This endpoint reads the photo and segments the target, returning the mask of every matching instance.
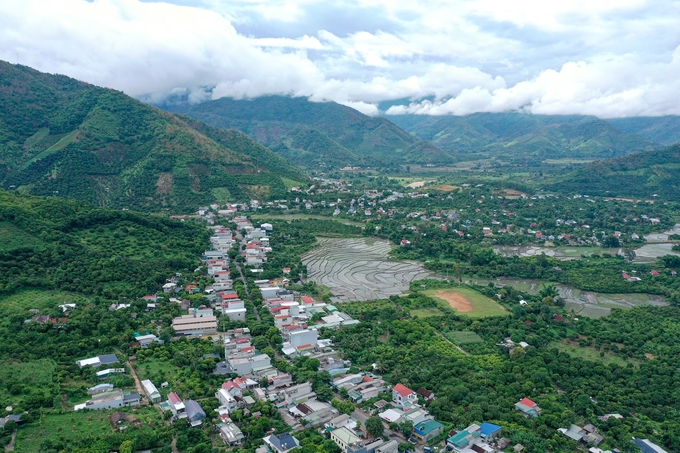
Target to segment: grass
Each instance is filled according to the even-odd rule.
[[[59,141],[28,161],[19,168],[19,170],[23,170],[29,167],[33,163],[38,160],[42,159],[52,154],[61,150],[73,142],[76,138],[78,131],[76,130],[67,134],[59,140]]]
[[[7,296],[0,296],[0,314],[5,315],[22,312],[26,310],[35,308],[41,310],[48,308],[54,308],[63,303],[73,303],[82,304],[88,301],[81,295],[60,291],[56,291],[34,290],[30,289],[20,291]],[[27,319],[34,315],[27,313]]]
[[[445,333],[445,336],[452,341],[458,344],[462,344],[483,343],[484,341],[477,333],[470,331],[455,331]]]
[[[549,164],[563,165],[578,164],[584,164],[589,163],[594,161],[596,159],[586,159],[566,158],[560,159],[547,159],[542,162]]]
[[[461,316],[480,317],[505,316],[509,314],[503,307],[493,300],[474,290],[467,288],[451,288],[453,289],[433,290],[429,290],[424,293],[436,300],[445,307],[453,309]],[[448,295],[462,297],[460,300],[466,301],[472,308],[470,311],[461,311],[456,309],[455,304],[451,304],[448,300],[441,298],[435,295],[441,291],[445,291],[444,296]]]
[[[556,348],[561,352],[566,353],[572,357],[579,358],[584,360],[606,364],[614,364],[622,366],[625,366],[629,363],[639,364],[634,360],[627,360],[619,356],[612,353],[606,352],[601,356],[599,351],[589,347],[582,347],[555,341],[548,344],[548,348]]]
[[[108,418],[111,411],[96,411],[70,412],[63,414],[42,416],[40,420],[25,426],[18,430],[16,446],[16,451],[28,453],[39,453],[43,451],[42,443],[49,439],[63,439],[65,444],[69,444],[78,439],[89,437],[98,437],[112,433]]]
[[[24,362],[0,362],[0,382],[8,382],[10,379],[22,384],[39,387],[46,386],[52,383],[54,371],[56,370],[56,363],[49,359],[41,359],[36,361]]]
[[[44,244],[44,242],[38,238],[25,232],[11,223],[9,222],[0,222],[0,251],[7,251],[22,247],[35,247]]]
[[[427,307],[429,308],[411,309],[410,314],[415,317],[422,318],[437,316],[441,316],[445,314],[440,309],[433,307]]]
[[[171,364],[166,360],[151,358],[139,361],[134,365],[139,377],[141,380],[148,379],[154,379],[159,374],[164,378],[160,381],[170,381],[177,373],[177,367]]]
[[[358,226],[363,227],[364,223],[336,217],[328,216],[304,214],[253,214],[249,218],[260,220],[283,220],[287,221],[294,220],[302,220],[311,219],[336,221],[346,225]]]
[[[286,190],[290,190],[293,187],[304,185],[298,181],[296,181],[292,179],[284,177],[280,177],[283,183],[286,188]]]
[[[26,139],[24,143],[24,147],[28,149],[32,147],[38,143],[49,134],[49,129],[47,128],[42,128],[30,137]]]

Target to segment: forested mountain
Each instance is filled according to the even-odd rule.
[[[174,109],[219,129],[239,129],[293,163],[309,167],[363,164],[369,165],[399,163],[443,163],[451,161],[450,157],[436,146],[420,140],[384,118],[367,116],[351,108],[332,102],[311,102],[307,99],[279,96],[267,96],[249,100],[239,100],[224,98],[178,109]]]
[[[123,297],[131,298],[155,292],[176,270],[192,269],[199,263],[198,258],[205,247],[208,233],[206,229],[194,224],[167,219],[163,217],[95,207],[87,203],[54,197],[36,197],[0,190],[0,296],[24,288],[56,289],[96,295],[111,299]]]
[[[669,116],[658,117],[637,117],[608,119],[607,121],[615,127],[627,133],[636,134],[648,140],[665,145],[672,145],[680,142],[680,116]]]
[[[28,67],[0,62],[0,186],[38,195],[55,195],[87,201],[103,206],[156,210],[165,206],[177,211],[188,211],[219,198],[244,199],[250,196],[265,197],[286,193],[284,178],[301,181],[305,178],[298,169],[239,131],[220,131],[144,104],[118,91],[96,87],[64,76],[41,73]]]
[[[680,201],[680,144],[660,150],[632,154],[613,159],[597,161],[586,165],[578,169],[550,187],[554,190],[563,190],[585,194],[611,196],[652,198],[655,194],[665,201]]]
[[[595,117],[575,115],[535,115],[512,112],[510,113],[477,113],[465,116],[392,115],[387,118],[421,139],[430,141],[443,150],[465,159],[492,157],[503,157],[507,159],[524,159],[530,157],[543,159],[572,158],[609,158],[634,152],[659,148],[654,143],[639,136],[623,132],[606,121]]]

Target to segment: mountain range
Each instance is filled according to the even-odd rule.
[[[659,150],[631,154],[611,159],[592,162],[579,168],[548,187],[548,189],[583,194],[616,197],[629,197],[651,199],[657,196],[664,201],[680,201],[680,143],[672,146]]]
[[[274,196],[286,193],[286,186],[304,181],[307,177],[296,167],[239,131],[222,131],[187,118],[183,118],[140,102],[118,91],[98,87],[63,76],[42,73],[28,67],[0,62],[0,186],[36,195],[56,195],[87,201],[97,205],[152,210],[171,208],[175,211],[187,211],[216,200],[233,200]]]
[[[549,159],[597,159],[613,157],[638,151],[658,149],[660,145],[640,135],[624,132],[608,121],[591,116],[573,115],[537,115],[513,112],[505,113],[479,113],[463,116],[394,115],[387,118],[422,140],[430,141],[458,160],[472,160],[490,158],[500,158],[504,160]]]
[[[349,165],[364,165],[377,166],[404,163],[447,163],[451,158],[433,144],[415,137],[384,118],[367,116],[354,109],[332,102],[312,102],[303,97],[265,96],[254,99],[241,100],[223,98],[194,105],[161,106],[172,111],[182,113],[217,128],[226,129],[239,129],[293,163],[307,167],[335,167]]]

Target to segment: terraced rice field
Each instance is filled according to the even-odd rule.
[[[327,286],[333,295],[331,302],[363,301],[386,298],[392,295],[398,295],[409,289],[410,281],[426,278],[436,278],[435,274],[426,270],[422,265],[418,263],[388,259],[388,254],[392,246],[389,242],[367,238],[338,239],[330,238],[319,238],[319,246],[303,255],[303,263],[307,265],[309,278],[318,284]]]

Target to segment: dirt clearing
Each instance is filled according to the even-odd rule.
[[[473,306],[471,302],[462,294],[457,292],[453,292],[446,290],[440,290],[435,293],[435,296],[446,301],[450,307],[460,312],[470,312],[473,310]]]

